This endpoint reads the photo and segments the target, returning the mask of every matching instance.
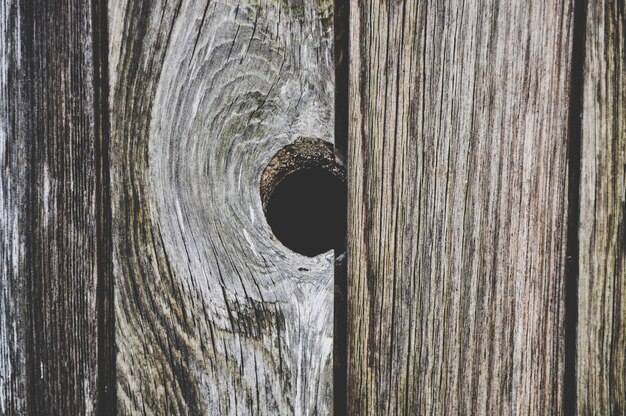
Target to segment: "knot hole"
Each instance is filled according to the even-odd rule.
[[[285,246],[293,251],[306,256],[313,257],[332,249],[338,255],[345,251],[345,242],[347,214],[345,168],[335,160],[333,145],[320,139],[300,138],[293,143],[284,147],[276,153],[263,172],[260,187],[261,198],[266,219],[276,238]]]

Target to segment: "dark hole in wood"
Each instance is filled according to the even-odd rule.
[[[331,249],[342,250],[345,244],[345,232],[346,222],[345,205],[345,184],[333,174],[321,168],[313,168],[294,172],[281,181],[275,188],[267,203],[266,218],[275,236],[287,247],[296,252],[311,257],[325,252]]]
[[[332,145],[319,139],[302,138],[280,150],[268,165],[261,180],[261,195],[266,218],[276,238],[285,246],[295,252],[312,257],[333,249],[338,255],[345,250],[346,220],[346,192],[345,175],[343,169],[335,160]]]

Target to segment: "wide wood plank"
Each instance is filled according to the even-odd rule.
[[[0,415],[82,415],[105,411],[111,392],[112,375],[107,372],[112,355],[109,320],[102,318],[105,304],[112,300],[108,291],[110,263],[107,247],[107,207],[106,136],[102,118],[105,113],[106,87],[101,41],[106,41],[106,31],[102,34],[103,2],[76,0],[45,2],[2,0],[0,4],[0,233]]]
[[[626,413],[626,142],[626,3],[622,0],[588,1],[585,49],[581,152],[582,163],[580,198],[578,320],[577,337],[577,383],[578,415],[620,415]]]
[[[348,286],[349,320],[349,414],[370,415],[404,414],[557,414],[563,412],[564,340],[564,273],[567,227],[568,165],[568,123],[573,7],[571,0],[511,2],[484,1],[478,2],[351,1],[350,89]]]
[[[332,1],[135,1],[113,0],[109,3],[113,203],[118,402],[120,414],[305,415],[328,415],[332,410],[333,251],[311,258],[291,252],[276,240],[264,218],[259,190],[261,174],[273,155],[282,147],[302,137],[334,141]]]

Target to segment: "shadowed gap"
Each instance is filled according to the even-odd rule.
[[[97,360],[97,406],[94,412],[98,415],[117,415],[115,356],[116,352],[114,312],[114,282],[112,260],[112,203],[110,179],[110,132],[109,109],[109,74],[108,0],[93,0],[91,12],[93,33],[94,99],[94,125],[96,140],[95,153],[97,240],[97,265],[98,269],[96,290],[98,355]]]
[[[335,157],[338,163],[346,168],[346,184],[348,180],[348,162],[349,114],[349,43],[350,21],[349,16],[350,2],[343,0],[334,0],[334,52],[335,74],[335,138],[334,147]],[[335,416],[347,415],[348,403],[348,378],[347,374],[348,346],[349,335],[348,330],[347,252],[343,250],[336,253],[334,276],[335,285],[334,298],[334,326],[333,349],[333,408]],[[347,247],[348,211],[348,203],[343,208],[345,221],[344,230],[346,234],[344,238]]]
[[[568,174],[568,210],[565,276],[565,310],[564,363],[563,398],[564,414],[569,415],[577,414],[576,358],[578,311],[579,248],[580,192],[581,160],[582,125],[581,117],[582,113],[584,82],[584,71],[586,32],[586,0],[574,0],[574,15],[569,113]]]

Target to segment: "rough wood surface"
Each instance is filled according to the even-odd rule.
[[[258,182],[265,167],[277,150],[300,137],[319,138],[333,142],[333,100],[332,1],[134,1],[114,0],[109,2],[113,213],[118,400],[120,414],[298,415],[329,414],[332,406],[333,252],[310,258],[289,251],[273,237],[263,214]]]
[[[577,337],[577,383],[578,415],[626,415],[626,154],[626,3],[622,0],[589,1],[587,9],[586,48],[585,54],[581,152],[582,162],[580,201],[578,322]]]
[[[349,414],[370,415],[404,414],[557,414],[563,411],[563,349],[565,236],[567,227],[569,79],[573,14],[571,1],[479,2],[351,1],[349,181],[348,282],[349,321]]]
[[[24,178],[26,166],[22,161],[26,160],[24,145],[25,139],[16,134],[19,127],[14,115],[16,105],[19,101],[17,96],[19,89],[13,80],[9,85],[9,79],[16,80],[20,45],[18,20],[19,14],[14,0],[0,1],[0,160],[2,172],[0,179],[0,375],[0,415],[15,415],[23,413],[26,409],[26,357],[23,322],[26,320],[23,312],[23,300],[24,286],[22,281],[24,257],[23,228],[20,223],[24,222],[21,210],[25,202],[25,183],[20,184],[20,178]]]
[[[60,415],[92,414],[98,411],[98,400],[106,397],[102,390],[102,359],[111,349],[100,341],[99,313],[103,304],[95,299],[110,300],[101,284],[107,273],[107,258],[102,251],[106,238],[98,231],[102,229],[104,180],[101,157],[105,154],[101,121],[104,98],[101,89],[103,75],[100,48],[93,40],[100,35],[101,3],[78,0],[43,2],[2,0],[0,4],[0,232],[0,414],[13,415],[33,414]]]

